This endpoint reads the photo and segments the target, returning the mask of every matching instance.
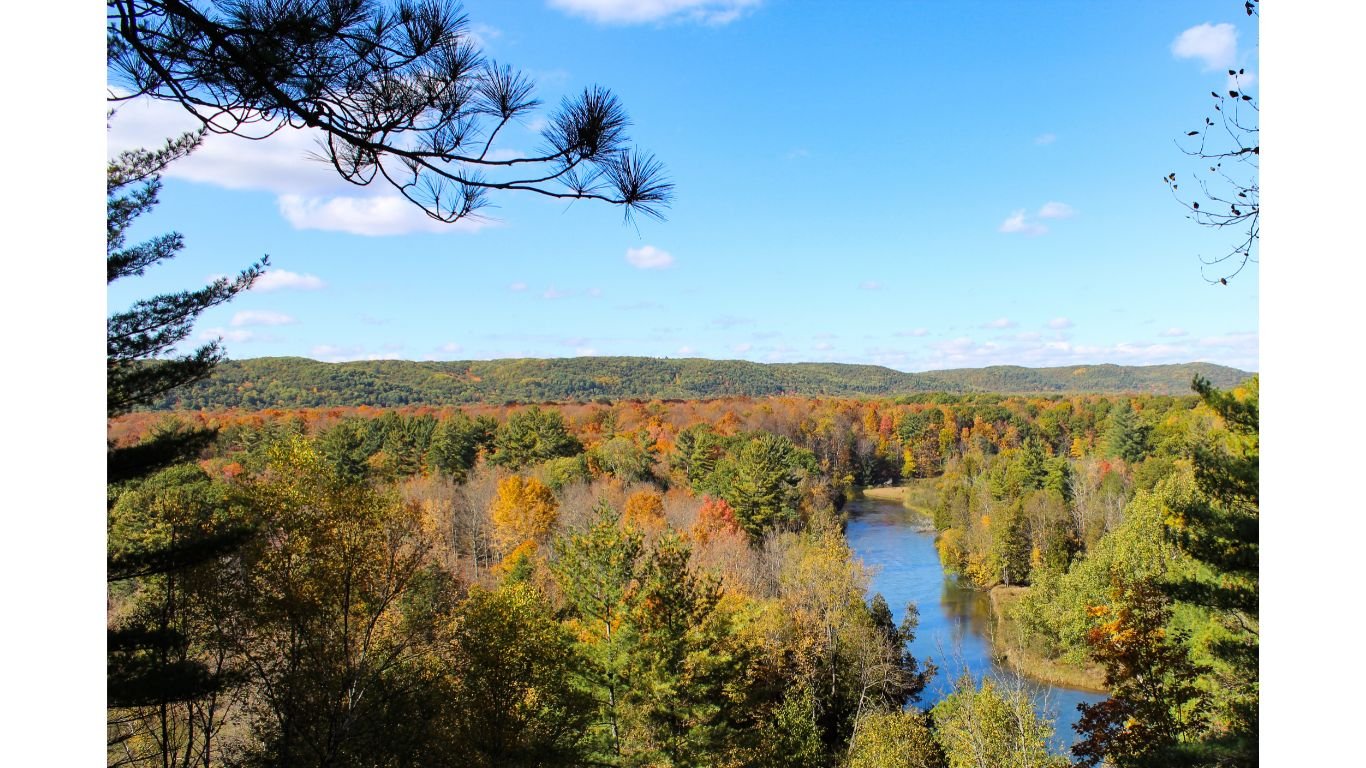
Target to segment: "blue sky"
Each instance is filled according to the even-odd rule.
[[[562,0],[514,2],[467,1],[465,8],[488,55],[526,70],[548,105],[595,82],[614,90],[633,117],[632,138],[666,164],[678,195],[666,221],[625,224],[618,208],[502,195],[485,224],[439,225],[389,198],[388,190],[350,188],[306,156],[313,139],[296,133],[257,144],[220,136],[170,170],[158,210],[140,225],[143,236],[175,228],[188,244],[178,260],[109,290],[111,310],[156,291],[187,289],[269,253],[274,270],[252,292],[204,315],[197,329],[203,338],[222,337],[232,358],[295,354],[325,360],[378,358],[453,359],[600,354],[874,363],[909,371],[990,365],[1145,364],[1204,360],[1258,370],[1258,267],[1252,267],[1226,287],[1210,287],[1201,275],[1199,258],[1226,250],[1229,236],[1192,225],[1159,179],[1195,170],[1173,142],[1207,113],[1211,90],[1225,90],[1228,65],[1258,73],[1257,27],[1234,2],[903,2],[831,4],[774,0]],[[167,105],[130,105],[112,120],[110,149],[150,144],[188,125]],[[510,153],[535,148],[535,133],[521,129],[499,145]]]

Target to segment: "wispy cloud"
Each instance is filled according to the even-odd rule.
[[[991,321],[982,325],[983,328],[994,329],[1007,329],[1016,327],[1017,323],[1009,318],[1003,317]]]
[[[402,345],[396,344],[384,345],[380,351],[368,351],[361,345],[344,346],[323,344],[312,347],[309,354],[314,358],[326,362],[345,362],[369,360],[401,359]]]
[[[1063,219],[1073,217],[1076,213],[1075,209],[1065,203],[1053,201],[1044,204],[1040,209],[1038,213],[1039,218],[1048,219]]]
[[[219,340],[242,343],[269,340],[251,330],[241,329],[230,329],[219,327],[202,329],[198,335],[199,339],[206,341]]]
[[[1195,340],[1170,340],[1164,341],[1136,340],[1105,344],[1087,344],[1029,334],[979,341],[967,336],[930,343],[926,352],[913,357],[908,355],[898,362],[889,350],[869,351],[868,357],[883,364],[906,366],[915,370],[930,370],[997,365],[1050,366],[1087,365],[1103,363],[1146,365],[1188,362],[1206,360],[1251,370],[1258,366],[1257,333],[1237,332]]]
[[[554,300],[570,296],[572,295],[572,291],[560,290],[552,286],[542,292],[541,297],[548,300]]]
[[[296,273],[287,270],[277,269],[269,269],[256,280],[252,287],[252,291],[270,292],[282,290],[319,290],[325,287],[324,281],[316,275]]]
[[[893,332],[894,337],[925,337],[928,333],[928,329],[924,328],[916,328],[914,329]]]
[[[1045,133],[1038,136],[1034,139],[1034,143],[1041,146],[1053,144],[1057,139],[1056,134],[1049,132],[1051,133]]]
[[[337,231],[366,236],[390,236],[421,232],[440,234],[455,232],[475,232],[498,223],[494,219],[483,217],[468,216],[453,223],[443,223],[429,217],[411,202],[397,194],[382,194],[370,196],[305,196],[294,193],[279,196],[278,204],[281,214],[295,229]]]
[[[604,24],[635,24],[668,21],[691,21],[714,25],[723,25],[733,21],[760,4],[761,0],[549,0],[549,5],[565,12]]]
[[[998,229],[1001,233],[1035,236],[1046,234],[1049,230],[1047,226],[1039,222],[1038,219],[1058,220],[1074,217],[1077,213],[1076,209],[1065,203],[1054,201],[1048,201],[1032,216],[1024,209],[1017,209],[1001,223]]]
[[[1066,317],[1056,317],[1048,322],[1048,328],[1056,330],[1062,330],[1072,328],[1074,324],[1072,320]]]
[[[465,35],[469,38],[471,42],[480,48],[486,50],[490,48],[493,41],[502,37],[502,31],[497,28],[487,24],[481,23],[474,23],[469,25],[465,31]]]
[[[862,290],[873,291],[880,290],[885,286],[880,282],[871,280],[867,280],[860,283],[858,287]]]
[[[525,282],[518,281],[512,283],[508,286],[508,290],[514,292],[523,292],[527,290],[528,286]]]
[[[637,248],[627,249],[625,258],[628,263],[637,268],[647,270],[664,269],[672,266],[675,261],[673,256],[668,252],[650,245]]]
[[[266,310],[245,310],[236,312],[230,322],[231,326],[276,326],[290,324],[297,322],[296,318],[288,314]]]
[[[1188,332],[1182,328],[1176,327],[1170,327],[1159,333],[1159,336],[1170,338],[1175,338],[1187,336]]]
[[[752,318],[748,318],[732,315],[723,315],[712,320],[711,324],[719,328],[728,329],[738,326],[752,324],[756,321]]]
[[[1039,223],[1027,220],[1025,209],[1019,209],[1010,214],[999,226],[999,231],[1008,234],[1023,234],[1031,236],[1037,236],[1047,233],[1047,227]]]

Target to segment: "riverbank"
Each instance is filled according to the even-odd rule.
[[[938,497],[938,478],[920,478],[908,480],[896,485],[871,486],[859,489],[863,498],[900,504],[901,506],[919,513],[928,518],[933,518],[933,510]]]
[[[1026,678],[1050,685],[1058,685],[1102,694],[1106,693],[1103,671],[1098,667],[1079,668],[1054,661],[1024,646],[1019,640],[1022,634],[1009,616],[1009,608],[1027,593],[1028,587],[996,586],[990,590],[989,595],[993,621],[991,640],[994,651],[1002,662]]]
[[[867,487],[860,489],[860,493],[864,498],[905,504],[907,487],[899,485],[892,485],[890,486],[879,486]]]

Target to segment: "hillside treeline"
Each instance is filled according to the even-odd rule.
[[[175,390],[151,404],[155,410],[238,408],[256,409],[370,405],[374,407],[519,402],[578,402],[631,399],[700,399],[721,397],[782,395],[895,397],[935,392],[964,393],[1119,393],[1186,394],[1192,377],[1199,375],[1226,389],[1247,377],[1248,373],[1207,363],[1149,366],[1096,366],[1053,368],[992,367],[909,374],[878,366],[825,363],[767,364],[730,360],[593,357],[581,358],[435,362],[393,361],[326,363],[300,358],[260,358],[227,362],[217,367],[209,379]]]
[[[122,689],[110,721],[111,765],[407,765],[1060,766],[1069,762],[1047,752],[1051,730],[1019,688],[957,677],[948,660],[913,659],[905,650],[916,629],[914,605],[899,625],[843,539],[843,504],[855,488],[908,477],[940,479],[940,549],[948,563],[979,585],[1028,584],[1050,598],[1022,624],[1058,657],[1075,652],[1109,669],[1110,702],[1084,717],[1083,751],[1127,765],[1199,764],[1200,755],[1229,756],[1246,743],[1249,695],[1255,736],[1255,679],[1216,697],[1234,665],[1202,643],[1246,643],[1217,615],[1168,590],[1167,576],[1213,577],[1215,566],[1190,554],[1200,500],[1215,499],[1199,469],[1231,432],[1208,396],[1036,397],[965,395],[894,401],[791,397],[458,408],[346,408],[131,415],[111,423],[110,440],[122,446],[205,425],[217,431],[198,461],[111,488],[110,560],[129,568],[173,541],[231,541],[213,557],[113,585],[109,624],[179,638],[156,656],[111,652],[111,678],[124,666],[185,675],[184,696],[141,697]],[[1169,548],[1157,563],[1188,561],[1161,573],[1124,555],[1135,540]],[[935,673],[954,679],[954,692],[926,711],[915,705]],[[1083,608],[1079,638],[1071,605]]]

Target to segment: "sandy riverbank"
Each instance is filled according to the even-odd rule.
[[[1027,678],[1041,682],[1105,694],[1103,671],[1098,667],[1079,668],[1057,662],[1027,648],[1016,640],[1021,634],[1008,617],[1008,608],[1027,593],[1028,587],[997,586],[990,590],[989,597],[995,623],[992,635],[993,648],[1006,664]]]

